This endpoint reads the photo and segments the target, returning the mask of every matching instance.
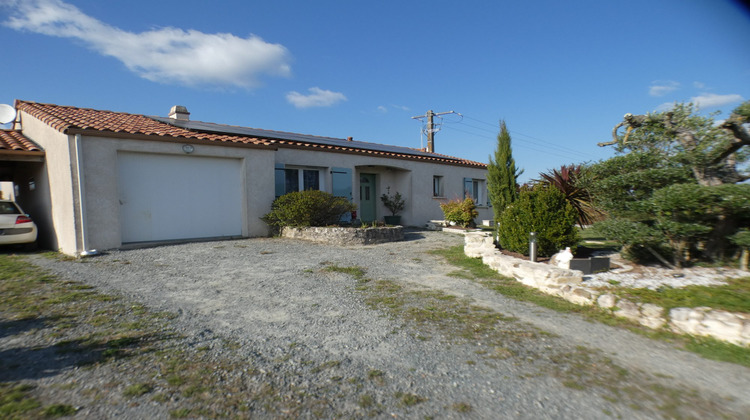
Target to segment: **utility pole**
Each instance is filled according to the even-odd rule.
[[[436,113],[429,109],[425,115],[412,117],[412,119],[416,119],[427,118],[427,126],[426,131],[428,139],[427,152],[434,153],[434,135],[439,129],[435,129],[434,121],[434,117],[449,114],[457,114],[455,111],[451,111]]]

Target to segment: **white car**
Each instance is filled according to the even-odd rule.
[[[0,245],[17,244],[33,244],[37,238],[37,227],[33,221],[14,201],[0,200]]]

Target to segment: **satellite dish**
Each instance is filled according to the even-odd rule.
[[[14,121],[16,117],[16,112],[15,108],[9,105],[5,104],[0,104],[0,124],[6,124]]]

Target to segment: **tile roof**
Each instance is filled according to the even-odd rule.
[[[0,130],[0,152],[38,152],[42,155],[44,153],[41,148],[22,134],[20,130]]]
[[[382,146],[375,143],[353,142],[352,146],[337,144],[327,144],[315,141],[315,136],[307,136],[305,141],[274,138],[263,136],[228,134],[196,129],[187,129],[171,123],[165,123],[166,119],[142,115],[23,101],[17,100],[15,105],[18,110],[27,113],[64,134],[89,134],[93,131],[101,135],[144,136],[156,136],[165,138],[188,139],[216,142],[224,144],[238,144],[276,149],[280,147],[306,149],[394,158],[484,168],[487,164],[434,153],[425,153],[424,150],[404,147],[389,147],[385,151]]]
[[[16,100],[16,108],[29,114],[55,129],[65,134],[84,133],[94,131],[102,134],[106,133],[153,136],[170,138],[204,140],[226,143],[238,143],[251,145],[268,146],[272,143],[262,139],[239,136],[209,134],[187,130],[157,121],[144,115],[90,109],[22,101]]]
[[[478,162],[435,153],[427,153],[422,149],[416,149],[403,147],[404,152],[400,152],[377,150],[377,144],[371,143],[373,148],[371,149],[364,147],[350,147],[288,140],[274,140],[278,145],[295,148],[308,148],[347,153],[363,154],[382,157],[424,161],[457,165],[464,166],[486,167],[486,164]],[[413,154],[408,152],[413,150]]]

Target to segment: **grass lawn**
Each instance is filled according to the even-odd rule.
[[[494,291],[514,299],[533,303],[559,312],[576,313],[596,321],[610,325],[623,327],[647,336],[672,342],[679,347],[695,352],[706,358],[740,364],[750,367],[750,349],[706,337],[695,337],[675,334],[665,331],[655,331],[625,319],[614,316],[611,311],[597,307],[576,305],[561,298],[547,294],[507,277],[502,276],[482,263],[481,259],[467,257],[463,251],[463,245],[431,252],[442,257],[458,268],[452,275],[474,281]],[[667,308],[705,306],[732,311],[750,313],[750,278],[732,280],[728,285],[715,287],[698,286],[682,289],[665,288],[655,291],[636,289],[615,288],[610,291],[638,301],[653,303]]]

